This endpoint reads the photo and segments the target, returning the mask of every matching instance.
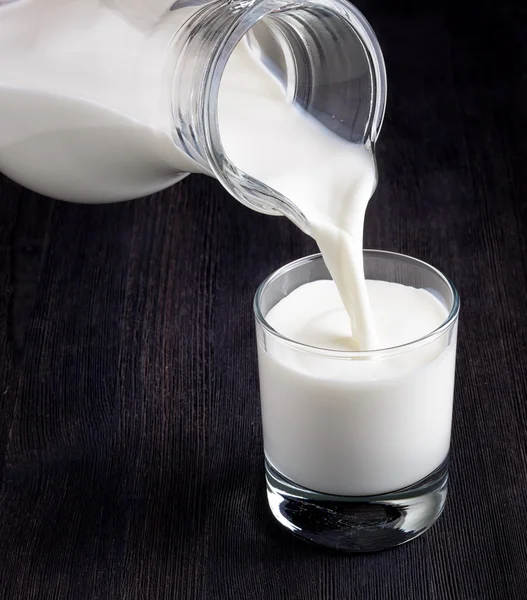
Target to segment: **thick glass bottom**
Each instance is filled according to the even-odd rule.
[[[328,495],[303,488],[284,477],[266,460],[267,497],[270,508],[277,521],[297,536],[308,542],[347,552],[367,552],[385,549],[403,544],[419,536],[432,526],[441,514],[445,504],[447,495],[448,465],[446,461],[426,478],[409,487],[383,495],[354,497]]]

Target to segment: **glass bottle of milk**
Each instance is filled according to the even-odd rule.
[[[285,214],[307,232],[308,224],[281,181],[292,172],[313,171],[324,158],[322,138],[330,136],[372,149],[383,119],[386,96],[384,61],[375,35],[363,16],[345,0],[214,0],[35,0],[0,0],[0,172],[46,196],[77,202],[112,202],[140,197],[168,187],[192,172],[215,175],[235,198],[259,212]]]

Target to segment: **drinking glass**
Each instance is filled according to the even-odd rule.
[[[304,283],[331,278],[320,254],[300,259],[281,268],[263,282],[256,293],[254,304],[256,324],[268,502],[275,519],[296,535],[310,542],[350,552],[374,551],[402,544],[420,535],[435,523],[443,510],[447,495],[448,467],[454,385],[459,297],[452,283],[435,268],[415,258],[386,251],[364,250],[365,278],[398,283],[429,291],[443,304],[448,315],[438,328],[421,338],[399,346],[371,351],[339,351],[309,346],[283,336],[266,321],[267,314],[282,299]]]

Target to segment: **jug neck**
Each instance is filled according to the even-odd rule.
[[[205,4],[183,26],[175,37],[171,51],[174,62],[172,89],[173,136],[175,143],[205,171],[215,176],[238,201],[259,212],[285,215],[308,234],[310,229],[306,219],[286,197],[250,175],[231,162],[223,147],[219,127],[218,108],[221,79],[232,52],[247,34],[264,38],[265,54],[274,64],[274,73],[282,81],[288,100],[297,104],[331,131],[351,142],[364,144],[372,149],[382,126],[386,101],[386,77],[383,56],[373,30],[359,11],[346,0],[308,0],[300,2],[285,0],[219,0]]]

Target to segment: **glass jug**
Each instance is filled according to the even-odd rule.
[[[372,29],[359,11],[345,0],[176,0],[46,0],[0,0],[0,171],[29,188],[54,198],[84,202],[120,201],[147,195],[176,183],[192,171],[215,176],[236,199],[256,211],[286,215],[308,234],[310,226],[293,202],[230,159],[222,143],[219,109],[222,78],[237,47],[244,43],[279,84],[288,103],[296,105],[327,130],[348,141],[365,145],[372,150],[383,121],[386,98],[386,77],[382,53]],[[132,92],[125,93],[124,80]]]

